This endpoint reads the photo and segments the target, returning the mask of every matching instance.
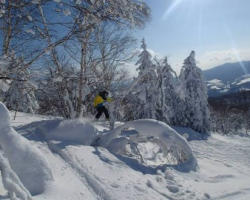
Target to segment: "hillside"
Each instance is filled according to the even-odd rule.
[[[250,90],[250,61],[244,61],[246,62],[238,63],[227,63],[223,65],[218,66],[208,70],[202,71],[207,83],[208,93],[209,98],[210,97],[214,97],[224,95],[226,94],[237,93],[241,91],[246,91]]]
[[[206,82],[207,84],[208,91],[208,95],[209,97],[213,97],[225,95],[229,95],[234,93],[238,93],[244,91],[249,91],[250,89],[250,74],[242,76],[241,77],[231,81],[226,84],[222,81],[218,79],[214,79]]]

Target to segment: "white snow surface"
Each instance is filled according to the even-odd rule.
[[[207,80],[208,86],[213,85],[217,85],[219,87],[224,87],[225,85],[224,84],[221,80],[217,79],[213,79],[208,81]]]
[[[17,175],[12,169],[7,158],[4,156],[2,151],[0,149],[0,169],[2,176],[2,182],[4,187],[8,192],[11,198],[14,199],[16,197],[22,200],[31,200],[31,195],[27,189],[24,186]]]
[[[247,78],[246,78],[237,83],[237,85],[241,85],[247,83],[249,83],[250,81],[250,77],[249,77]]]
[[[118,200],[150,200],[154,199],[161,200],[204,200],[208,199],[219,200],[245,200],[250,199],[250,156],[250,138],[237,136],[222,136],[215,133],[206,140],[192,140],[187,143],[182,137],[183,141],[191,146],[193,153],[197,160],[199,168],[195,171],[183,172],[171,167],[155,170],[152,168],[134,162],[130,159],[121,159],[113,154],[104,147],[82,145],[68,142],[66,137],[61,141],[39,137],[39,133],[47,131],[46,126],[53,133],[63,127],[73,127],[69,122],[60,120],[51,120],[51,117],[42,116],[38,116],[22,113],[17,113],[17,117],[15,121],[11,119],[12,124],[18,133],[29,139],[29,145],[38,147],[43,157],[46,157],[54,178],[54,182],[47,183],[46,190],[42,193],[31,198],[35,200]],[[140,127],[143,123],[138,124],[131,122],[128,129],[122,132],[121,135],[128,137],[136,132],[146,131],[145,136],[154,130],[159,134],[159,127]],[[99,136],[107,134],[111,138],[105,122],[96,122],[92,125],[99,130]],[[193,135],[195,133],[189,129],[179,128],[175,129],[181,133]],[[0,199],[9,199],[0,183]],[[156,147],[150,143],[146,145],[146,150],[158,151]],[[75,122],[79,128],[89,123],[85,120]],[[145,152],[145,146],[139,150]],[[154,122],[147,122],[153,126]],[[196,137],[188,136],[191,139]],[[152,155],[145,153],[149,157]],[[87,133],[83,130],[82,134]],[[66,128],[63,133],[66,134]]]
[[[11,127],[10,122],[10,116],[8,111],[4,104],[0,103],[0,146],[3,151],[7,157],[9,161],[10,165],[13,170],[18,176],[23,184],[31,194],[39,194],[44,192],[48,181],[52,181],[53,177],[49,166],[46,160],[36,146],[32,144],[32,142],[21,136]]]
[[[214,79],[207,81],[207,84],[208,88],[215,90],[220,90],[226,88],[226,86],[221,80],[217,79]]]

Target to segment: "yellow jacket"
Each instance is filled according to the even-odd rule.
[[[96,106],[103,104],[105,101],[100,95],[97,95],[94,100],[94,107],[98,107]],[[108,102],[111,102],[112,100],[112,99],[108,97],[106,101]]]

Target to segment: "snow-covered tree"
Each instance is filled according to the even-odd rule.
[[[10,85],[10,87],[5,96],[5,100],[6,104],[9,109],[24,112],[31,113],[35,113],[35,112],[39,107],[35,95],[35,91],[36,87],[28,80],[13,80]]]
[[[130,0],[112,0],[108,1],[102,0],[42,0],[28,0],[10,1],[0,0],[0,22],[2,25],[0,28],[0,36],[2,48],[0,48],[1,54],[9,56],[13,51],[18,58],[23,57],[23,65],[25,69],[31,66],[39,60],[48,60],[52,61],[56,71],[60,73],[63,63],[60,63],[60,57],[65,56],[69,58],[69,49],[61,47],[73,41],[77,43],[76,53],[74,52],[77,57],[73,62],[75,68],[80,68],[77,72],[77,77],[67,79],[67,82],[74,83],[75,89],[65,90],[65,86],[62,95],[65,103],[60,105],[68,105],[67,109],[70,108],[69,115],[72,118],[82,116],[85,108],[83,105],[86,95],[85,90],[88,86],[87,84],[88,80],[87,73],[88,69],[98,65],[96,61],[89,63],[89,58],[97,53],[92,51],[92,46],[99,42],[102,55],[102,63],[106,65],[114,61],[111,66],[105,68],[112,69],[116,66],[117,58],[122,61],[120,52],[124,52],[122,48],[126,46],[127,41],[121,40],[124,36],[119,35],[119,42],[112,37],[112,41],[102,38],[102,40],[93,39],[94,32],[104,24],[112,24],[116,30],[120,27],[128,29],[143,26],[150,15],[150,10],[144,1]],[[114,73],[107,70],[102,74],[105,79],[111,79]],[[13,87],[19,84],[12,81]],[[13,75],[18,76],[14,73],[20,73],[13,70]],[[105,80],[109,85],[111,80]],[[13,105],[13,100],[8,99]],[[18,89],[23,90],[27,86]],[[27,99],[32,98],[31,94]],[[106,33],[106,37],[111,35]],[[111,45],[106,46],[107,42]],[[14,92],[12,87],[11,92]],[[29,84],[28,88],[31,88]]]
[[[118,34],[118,30],[120,26],[128,28],[138,27],[144,24],[149,14],[149,9],[145,3],[132,0],[118,1],[117,0],[105,1],[101,0],[97,1],[79,0],[81,1],[71,1],[67,0],[62,3],[58,1],[51,2],[57,9],[59,13],[63,14],[63,20],[55,26],[50,24],[50,13],[47,12],[48,7],[41,5],[40,1],[36,1],[39,8],[40,17],[42,22],[40,25],[48,47],[47,51],[50,55],[55,67],[58,69],[57,71],[63,70],[60,61],[59,55],[56,48],[59,45],[64,44],[66,48],[63,49],[67,57],[73,58],[75,67],[79,69],[74,80],[68,78],[66,82],[74,83],[75,88],[70,90],[64,90],[64,95],[62,95],[64,99],[64,105],[67,105],[70,111],[70,115],[66,114],[71,118],[80,117],[84,114],[86,106],[82,104],[86,99],[85,97],[88,95],[84,89],[88,88],[89,76],[93,76],[90,69],[103,66],[104,70],[100,70],[101,78],[105,79],[105,85],[110,86],[111,82],[115,75],[116,68],[116,63],[121,60],[121,56],[125,51],[124,49],[129,42],[129,38],[125,38],[123,34]],[[58,41],[54,34],[59,29],[66,33],[65,37],[61,37]],[[60,24],[64,24],[64,21],[67,21],[67,25],[59,28]],[[97,54],[102,58],[96,59]],[[64,52],[60,51],[60,56]],[[120,7],[123,8],[121,13]],[[121,31],[125,32],[125,28]],[[64,85],[65,86],[64,82],[60,82]],[[42,55],[43,51],[39,54]],[[75,93],[72,95],[72,91]],[[61,18],[56,18],[57,20]]]
[[[55,48],[76,37],[80,34],[90,32],[102,22],[110,22],[116,24],[123,25],[130,28],[143,26],[150,13],[150,9],[143,1],[131,0],[112,0],[108,1],[102,0],[63,0],[65,1],[57,0],[26,0],[12,1],[0,0],[0,21],[2,25],[0,28],[2,44],[1,53],[4,54],[8,54],[13,50],[19,54],[25,54],[25,65],[30,66],[39,59],[51,53],[53,61],[56,61],[58,54],[55,50]]]
[[[9,80],[8,85],[8,90],[5,92],[4,97],[4,101],[5,101],[8,108],[14,110],[25,112],[34,113],[39,107],[34,93],[36,88],[35,87],[30,81],[30,74],[27,68],[24,67],[21,59],[16,59],[14,55],[9,57],[3,57],[1,58],[4,67],[2,68],[0,73],[3,78],[3,80]]]
[[[196,66],[195,56],[195,52],[193,50],[190,55],[186,58],[179,77],[180,81],[180,90],[179,90],[181,97],[184,101],[183,109],[183,113],[185,121],[182,122],[182,125],[187,126],[201,132],[208,132],[210,125],[210,116],[208,107],[207,94],[207,89],[202,75],[202,71]]]
[[[76,69],[64,65],[63,61],[59,60],[63,67],[59,70],[49,66],[49,69],[45,69],[46,73],[44,79],[39,81],[39,88],[37,93],[39,104],[41,105],[39,111],[44,114],[57,115],[62,116],[66,118],[76,118],[77,93],[78,89],[77,84],[77,73]]]
[[[151,118],[156,119],[156,113],[157,89],[157,77],[156,68],[151,59],[151,55],[148,51],[146,47],[145,41],[143,38],[141,47],[142,51],[139,56],[139,59],[136,64],[138,66],[137,70],[139,71],[138,76],[134,81],[136,81],[130,93],[126,96],[127,105],[125,109],[125,118],[129,120],[134,119]]]
[[[9,87],[8,80],[4,78],[6,77],[5,75],[7,71],[8,65],[9,64],[7,60],[5,59],[7,58],[0,57],[0,101],[3,101],[4,99],[5,92],[7,91]]]
[[[157,111],[158,115],[157,119],[165,122],[169,124],[174,124],[175,120],[176,112],[176,107],[178,100],[178,96],[176,92],[176,83],[177,81],[176,74],[168,63],[167,58],[166,56],[161,64],[158,60],[157,63],[157,72],[158,76],[157,81],[157,90],[159,91],[157,97],[158,97],[157,106]]]

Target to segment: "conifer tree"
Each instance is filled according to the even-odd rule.
[[[179,77],[181,86],[181,91],[183,92],[181,96],[184,101],[185,105],[183,105],[183,113],[185,121],[182,122],[182,125],[192,128],[197,131],[202,132],[206,132],[209,130],[210,122],[209,120],[210,116],[208,107],[207,94],[207,89],[202,75],[202,71],[196,66],[195,56],[195,52],[193,50],[190,55],[186,58]]]
[[[157,94],[158,99],[157,103],[158,107],[157,111],[158,115],[157,119],[165,122],[169,124],[174,124],[176,120],[175,119],[177,107],[178,100],[178,96],[176,92],[176,85],[177,81],[176,74],[168,63],[167,57],[165,57],[162,64],[158,62],[158,67],[157,72],[158,76],[157,80],[158,90],[158,96]]]
[[[139,56],[139,59],[136,64],[138,66],[137,70],[139,71],[138,73],[138,77],[134,80],[136,83],[133,88],[133,89],[129,94],[129,98],[128,96],[127,101],[128,105],[126,106],[125,113],[125,117],[127,120],[136,119],[147,118],[151,118],[156,119],[156,114],[155,109],[156,111],[157,89],[157,84],[156,86],[157,77],[156,68],[151,59],[152,55],[148,52],[145,41],[143,38],[142,42],[142,46],[141,44],[142,51]]]

